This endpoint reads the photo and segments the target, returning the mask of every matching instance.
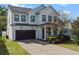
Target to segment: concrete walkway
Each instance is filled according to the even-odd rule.
[[[76,52],[69,49],[58,46],[53,44],[49,44],[45,42],[39,41],[40,42],[36,41],[31,40],[33,41],[27,40],[23,41],[19,41],[18,43],[28,51],[33,55],[78,55],[79,53],[79,52]]]

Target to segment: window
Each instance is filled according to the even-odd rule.
[[[46,20],[46,15],[42,15],[42,21],[45,22]]]
[[[24,22],[26,21],[26,15],[21,15],[21,21]]]
[[[47,31],[48,35],[51,35],[51,27],[47,27]]]
[[[15,21],[19,21],[19,14],[14,14],[14,19]]]
[[[31,15],[31,22],[35,22],[35,16],[33,15]]]
[[[48,22],[51,22],[52,20],[52,16],[48,16]]]
[[[53,19],[55,23],[57,20],[57,16],[54,16]]]

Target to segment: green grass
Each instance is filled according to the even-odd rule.
[[[70,42],[69,43],[61,44],[56,44],[59,46],[70,49],[74,51],[75,51],[79,52],[79,46],[76,44],[74,44]]]
[[[30,55],[30,53],[28,52],[15,41],[12,41],[3,37],[0,37],[0,55]]]

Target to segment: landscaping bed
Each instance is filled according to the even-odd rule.
[[[31,54],[27,51],[16,42],[14,41],[10,41],[12,40],[7,39],[4,37],[0,37],[0,55],[27,55]]]
[[[70,36],[68,35],[61,35],[63,36],[57,35],[59,36],[49,36],[48,38],[48,42],[51,43],[58,44],[65,43],[71,40]]]

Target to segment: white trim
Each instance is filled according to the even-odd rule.
[[[20,22],[22,23],[26,23],[27,21],[27,14],[20,14]],[[25,15],[26,17],[26,21],[24,22],[21,21],[21,15]]]
[[[46,40],[46,26],[44,26],[44,40]]]

